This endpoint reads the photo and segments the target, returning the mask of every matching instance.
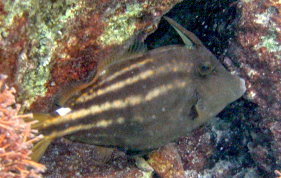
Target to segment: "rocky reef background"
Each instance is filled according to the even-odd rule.
[[[281,3],[277,0],[211,0],[207,1],[201,0],[125,0],[118,1],[110,0],[95,1],[87,0],[49,0],[45,1],[37,0],[24,1],[16,0],[1,0],[0,5],[0,73],[8,75],[8,83],[16,88],[18,93],[17,99],[22,105],[22,110],[26,112],[46,112],[53,109],[53,100],[66,86],[77,81],[82,81],[95,74],[96,63],[109,56],[114,55],[123,50],[136,39],[145,41],[149,49],[172,44],[182,44],[181,40],[171,27],[160,17],[165,14],[195,33],[229,70],[239,75],[245,79],[247,84],[247,92],[244,97],[227,107],[219,116],[206,126],[200,128],[172,145],[168,145],[150,154],[148,161],[158,174],[163,177],[198,177],[202,176],[219,177],[275,177],[274,170],[281,170],[281,76]],[[45,177],[70,176],[91,176],[100,177],[109,176],[130,177],[153,176],[152,172],[144,172],[136,167],[133,160],[120,151],[115,150],[106,164],[103,163],[104,158],[97,147],[78,143],[74,143],[62,138],[55,141],[49,148],[41,161],[47,168]]]

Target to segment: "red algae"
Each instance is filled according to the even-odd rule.
[[[51,145],[51,148],[47,149],[46,156],[43,156],[41,162],[47,166],[47,169],[43,176],[60,176],[62,175],[68,177],[78,176],[87,177],[139,177],[143,175],[143,172],[136,167],[132,158],[129,157],[122,152],[115,149],[114,150],[106,148],[99,147],[92,145],[71,142],[65,139],[61,138]]]
[[[198,172],[203,171],[209,160],[211,156],[215,149],[211,140],[211,136],[210,135],[204,128],[200,128],[200,129],[195,130],[192,134],[186,137],[183,137],[178,141],[177,146],[179,150],[179,153],[184,164],[183,165],[185,170],[194,170]]]
[[[121,51],[136,38],[143,39],[155,30],[162,15],[180,0],[130,1],[111,1],[105,0],[99,1],[81,0],[70,4],[60,5],[59,1],[52,1],[38,7],[34,12],[26,10],[14,17],[13,23],[9,25],[5,24],[3,20],[10,13],[3,2],[0,2],[0,25],[4,24],[5,29],[0,38],[0,71],[9,75],[8,83],[20,89],[19,100],[23,103],[27,102],[23,96],[27,93],[27,97],[34,97],[24,105],[24,109],[36,111],[48,111],[52,110],[54,96],[70,84],[85,79],[94,74],[96,65],[99,61],[116,54]],[[247,0],[232,3],[237,5],[240,18],[236,18],[237,27],[234,40],[224,40],[232,43],[227,48],[230,57],[228,60],[235,60],[240,66],[227,65],[247,80],[247,99],[257,104],[257,109],[261,115],[249,116],[238,114],[240,112],[234,113],[237,117],[234,124],[239,120],[242,126],[250,125],[251,129],[242,134],[258,132],[258,136],[249,139],[243,136],[231,138],[242,128],[236,130],[231,126],[224,130],[222,140],[230,140],[234,142],[223,142],[222,146],[217,143],[218,137],[214,144],[211,138],[213,132],[203,128],[198,129],[189,136],[180,139],[173,151],[168,151],[164,148],[159,149],[155,157],[150,158],[158,161],[153,167],[158,174],[167,175],[179,171],[182,175],[182,167],[188,176],[210,175],[219,177],[252,175],[252,177],[257,177],[257,169],[272,173],[281,166],[280,149],[280,110],[280,65],[280,44],[281,40],[280,27],[280,2],[276,0],[261,1],[257,0],[248,1]],[[64,139],[59,139],[52,144],[41,161],[49,168],[44,176],[81,176],[110,177],[114,176],[125,177],[139,177],[143,175],[142,171],[135,166],[133,160],[120,151],[114,150],[105,164],[102,157],[99,157],[95,146],[69,142]],[[246,167],[232,160],[231,156],[221,159],[218,153],[227,154],[224,149],[228,150],[232,155],[232,149],[236,148],[251,156],[244,158],[250,160]],[[187,20],[185,22],[198,26],[203,25],[198,22],[205,12],[201,12],[194,15],[191,21]],[[168,166],[176,163],[175,170],[164,169],[161,173],[160,166]],[[47,73],[49,75],[31,75],[31,70],[35,70],[38,74]],[[266,142],[262,141],[259,134],[270,138]],[[212,3],[218,3],[209,1],[205,7],[213,8]],[[45,53],[40,46],[47,46],[47,53]],[[39,70],[35,67],[43,65],[44,70]],[[38,22],[33,21],[35,16],[40,17]],[[111,33],[115,28],[118,32],[117,34]],[[27,83],[28,79],[38,81]],[[50,38],[43,33],[54,35]],[[32,33],[44,35],[31,36]],[[65,13],[58,13],[59,8]],[[32,90],[33,85],[38,89]],[[209,12],[208,17],[214,15]],[[245,148],[245,144],[248,149],[248,154]],[[219,156],[213,159],[212,155]],[[240,137],[243,142],[238,142]],[[177,158],[180,154],[181,161]],[[221,27],[219,23],[215,27]]]
[[[1,19],[0,38],[0,70],[9,76],[9,83],[19,89],[18,95],[18,99],[22,104],[23,109],[37,111],[48,111],[52,110],[53,100],[53,96],[59,92],[61,88],[69,84],[80,80],[84,80],[95,71],[96,63],[100,60],[114,55],[132,42],[134,38],[144,39],[146,36],[154,31],[161,16],[180,0],[128,1],[92,1],[88,0],[72,1],[47,1],[44,3],[34,0],[28,2],[20,1],[13,1],[1,2],[0,21]]]
[[[241,1],[238,6],[241,13],[237,29],[237,40],[231,44],[231,48],[234,49],[232,53],[241,65],[240,72],[242,77],[246,79],[247,87],[247,99],[257,104],[258,106],[257,110],[260,115],[258,120],[253,119],[249,121],[254,125],[261,130],[259,134],[264,134],[264,137],[268,138],[267,144],[249,144],[250,153],[260,169],[265,171],[268,173],[272,173],[272,169],[281,165],[280,148],[280,143],[281,133],[279,132],[281,119],[281,86],[280,82],[281,74],[281,50],[280,46],[281,42],[281,24],[280,17],[281,5],[279,0],[272,0],[262,1],[254,0],[252,1]],[[261,137],[253,139],[255,143],[260,143]]]
[[[35,0],[29,1],[0,1],[0,12],[0,70],[9,76],[9,84],[17,89],[17,99],[22,105],[21,109],[25,111],[42,112],[52,111],[54,106],[54,99],[66,88],[77,82],[85,81],[95,74],[96,65],[99,61],[117,54],[123,51],[136,39],[142,40],[156,29],[161,16],[169,10],[177,3],[182,0],[159,0],[147,1],[141,0],[133,1],[129,0],[113,1],[104,0],[100,1],[82,0],[77,1],[73,0],[67,1],[63,0],[42,2]],[[62,142],[56,143],[50,152],[47,151],[48,158],[43,157],[42,162],[45,163],[48,169],[45,175],[56,176],[62,175],[75,176],[94,176],[98,177],[111,176],[141,177],[144,173],[134,166],[134,162],[125,155],[113,157],[109,165],[101,165],[92,158],[96,149],[91,146],[88,147],[81,144],[77,144],[71,143],[71,146],[62,146],[69,144]],[[60,155],[56,155],[57,152],[63,153]]]
[[[281,111],[281,93],[280,76],[281,64],[280,60],[281,48],[280,49],[281,40],[280,36],[281,22],[278,13],[281,9],[280,6],[280,2],[276,1],[266,1],[262,3],[259,1],[244,2],[242,1],[239,6],[241,11],[241,18],[238,27],[237,36],[237,40],[240,50],[236,52],[236,56],[242,64],[241,69],[241,73],[247,82],[247,98],[260,106],[260,112],[265,118],[280,119]]]

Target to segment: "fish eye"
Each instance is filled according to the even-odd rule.
[[[206,62],[199,64],[198,70],[201,76],[205,76],[208,75],[214,71],[214,67],[210,64],[212,63]]]

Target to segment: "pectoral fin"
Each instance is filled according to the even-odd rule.
[[[45,152],[50,143],[54,140],[54,138],[48,137],[43,137],[43,139],[36,143],[33,147],[31,156],[32,160],[38,162]],[[44,127],[44,123],[45,123],[55,118],[57,118],[52,115],[43,113],[33,113],[33,121],[37,120],[36,121],[38,122],[33,123],[31,126],[32,129],[38,129],[39,131]]]

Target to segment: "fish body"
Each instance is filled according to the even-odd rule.
[[[40,120],[40,122],[34,125],[44,135],[44,139],[35,146],[33,159],[39,159],[50,142],[54,139],[59,137],[66,136],[72,140],[96,145],[100,145],[110,147],[117,147],[134,152],[141,152],[151,150],[173,141],[200,126],[215,116],[228,104],[242,96],[245,91],[245,81],[231,74],[220,64],[216,58],[201,42],[196,36],[179,25],[175,23],[172,19],[166,18],[179,33],[186,44],[190,42],[189,46],[183,45],[176,45],[159,48],[145,52],[136,55],[126,56],[126,60],[119,60],[101,65],[93,82],[72,93],[63,103],[64,107],[70,107],[72,111],[63,116],[58,116]]]

